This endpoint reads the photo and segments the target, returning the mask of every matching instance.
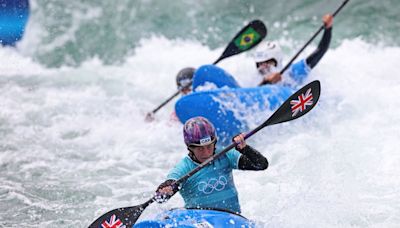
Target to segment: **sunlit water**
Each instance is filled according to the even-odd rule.
[[[133,53],[123,57],[123,61],[105,65],[101,58],[91,57],[73,67],[67,61],[61,66],[48,66],[49,62],[30,54],[33,48],[28,45],[33,39],[30,32],[31,40],[24,40],[19,49],[0,47],[0,227],[85,227],[102,214],[117,207],[132,206],[145,202],[164,179],[167,173],[187,152],[182,139],[182,124],[170,120],[174,101],[156,113],[156,121],[149,123],[144,121],[145,114],[175,92],[175,75],[183,67],[212,63],[223,52],[224,44],[215,49],[195,40],[170,39],[163,35],[140,39]],[[400,48],[395,45],[375,43],[356,38],[342,39],[325,56],[311,74],[309,81],[319,79],[322,87],[320,101],[313,111],[298,120],[267,127],[247,141],[269,159],[270,166],[266,172],[234,172],[235,181],[244,215],[262,227],[397,227],[400,223],[400,156],[398,149],[400,134],[400,78],[397,74]],[[234,75],[242,85],[249,85],[254,65],[248,53],[223,60],[219,65]],[[183,200],[177,195],[164,205],[153,204],[146,209],[141,218],[145,218],[164,209],[183,206]],[[302,44],[282,38],[280,42],[294,48],[286,52],[286,62]],[[256,127],[260,120],[269,118],[269,112],[264,116],[250,117]],[[310,53],[316,45],[312,45],[304,54]]]

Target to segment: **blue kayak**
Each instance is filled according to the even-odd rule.
[[[21,39],[25,30],[25,27],[27,23],[29,15],[29,0],[0,0],[0,44],[5,45],[9,45],[14,46],[16,42]]]
[[[247,88],[243,88],[238,85],[231,75],[219,68],[209,64],[198,69],[195,73],[193,81],[193,93],[181,97],[175,104],[175,111],[179,120],[184,123],[189,119],[196,116],[203,116],[210,120],[216,128],[218,138],[218,142],[222,145],[227,145],[231,142],[231,138],[241,132],[248,131],[255,118],[250,118],[256,113],[263,113],[262,120],[266,120],[266,111],[272,111],[279,107],[293,92],[292,88],[279,85],[266,85],[261,87]],[[213,83],[214,89],[202,91],[197,90],[207,83]]]
[[[232,227],[241,227],[246,228],[251,227],[255,227],[255,223],[251,221],[240,215],[229,213],[229,212],[213,210],[191,209],[175,209],[166,211],[157,215],[153,219],[140,221],[132,227],[137,228],[146,228],[153,227],[151,228],[162,227],[172,227],[193,228],[197,228]]]

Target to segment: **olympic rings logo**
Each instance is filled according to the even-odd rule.
[[[211,194],[214,190],[218,191],[222,191],[224,189],[228,182],[225,176],[220,176],[218,179],[214,178],[210,178],[207,182],[203,181],[199,182],[198,185],[198,190],[204,193],[205,194]]]

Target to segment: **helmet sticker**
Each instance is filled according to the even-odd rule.
[[[201,145],[206,144],[210,142],[211,142],[211,138],[212,137],[208,136],[205,138],[200,139],[200,143]]]

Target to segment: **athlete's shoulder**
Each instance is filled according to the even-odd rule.
[[[306,62],[306,59],[301,59],[301,60],[291,65],[290,68],[289,74],[292,79],[296,82],[298,83],[302,83],[304,79],[308,76],[311,70],[311,69]]]

